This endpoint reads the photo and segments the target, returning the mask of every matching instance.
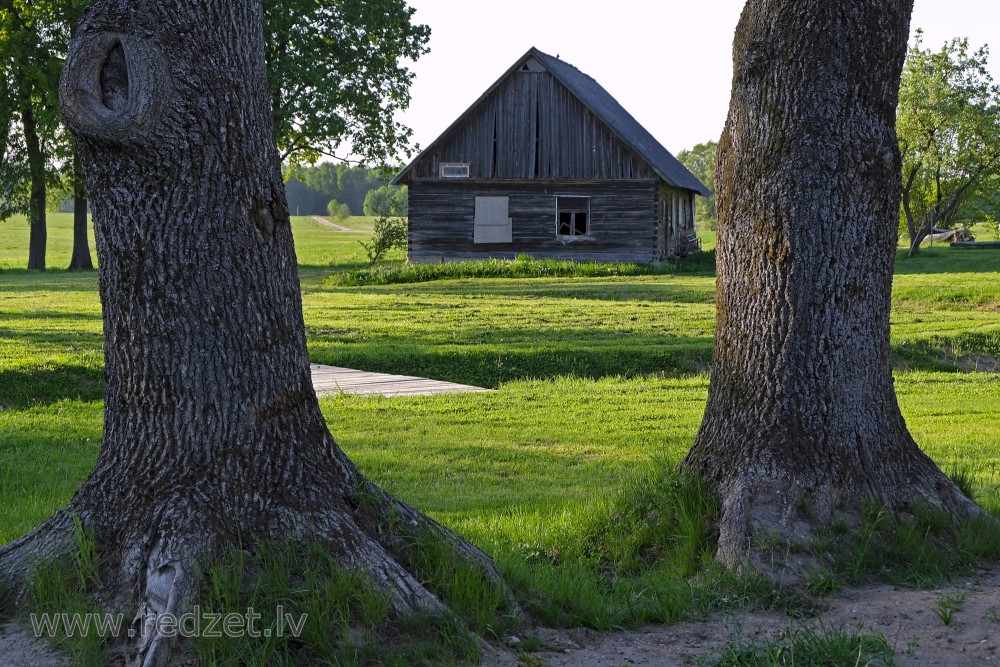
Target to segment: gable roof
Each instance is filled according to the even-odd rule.
[[[521,68],[529,59],[534,58],[600,120],[627,146],[648,163],[655,173],[669,185],[694,191],[705,196],[711,195],[710,191],[664,147],[595,80],[568,63],[532,47],[486,91],[463,114],[401,171],[392,180],[393,185],[402,182],[422,156],[430,151],[445,138],[458,126],[515,71]]]

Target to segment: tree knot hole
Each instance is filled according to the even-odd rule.
[[[251,217],[254,222],[266,240],[270,240],[274,233],[276,226],[276,221],[269,206],[262,206],[251,211]]]
[[[105,60],[100,73],[101,98],[105,107],[113,111],[120,112],[126,109],[129,99],[129,77],[124,48],[119,40],[112,46]]]

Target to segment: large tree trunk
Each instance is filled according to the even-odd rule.
[[[21,101],[25,104],[21,114],[21,119],[28,159],[30,184],[29,207],[29,219],[30,227],[28,269],[44,270],[46,266],[45,258],[47,237],[46,222],[46,183],[45,160],[38,134],[36,119],[27,99]]]
[[[683,466],[696,471],[721,499],[717,558],[732,565],[751,555],[761,533],[807,538],[812,522],[856,516],[862,502],[869,499],[899,511],[918,501],[963,517],[978,510],[916,445],[907,430],[895,397],[890,365],[889,310],[900,196],[900,163],[894,126],[898,86],[906,45],[912,0],[829,2],[825,0],[749,0],[744,10],[734,40],[734,74],[729,117],[718,148],[716,180],[719,214],[716,345],[708,403],[699,435]]]
[[[61,88],[63,114],[79,143],[95,220],[105,340],[106,383],[104,436],[96,469],[65,510],[30,535],[0,549],[0,571],[27,573],[33,558],[63,549],[71,532],[66,513],[76,513],[95,534],[117,572],[111,579],[118,596],[153,614],[180,610],[190,603],[200,562],[220,547],[260,537],[322,540],[348,566],[361,569],[390,594],[397,612],[442,606],[401,564],[398,554],[420,534],[456,540],[456,548],[498,582],[500,577],[485,554],[367,482],[334,441],[326,427],[311,383],[294,249],[268,104],[259,0],[164,1],[140,4],[93,0],[81,21],[68,55]],[[138,663],[161,664],[165,645],[159,638],[138,647]]]
[[[74,223],[73,246],[71,260],[68,270],[93,270],[93,264],[89,246],[88,229],[88,202],[83,170],[78,151],[74,151],[73,166]]]

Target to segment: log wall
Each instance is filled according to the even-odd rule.
[[[658,260],[662,254],[658,248],[659,192],[657,181],[563,182],[503,182],[456,180],[411,180],[409,187],[409,234],[408,259],[414,262],[435,262],[490,258],[513,258],[520,254],[529,254],[535,257],[582,260],[650,262]],[[511,222],[511,243],[475,243],[475,201],[477,197],[509,197],[508,210]],[[567,238],[556,235],[556,194],[590,198],[590,217],[589,234],[583,238]]]

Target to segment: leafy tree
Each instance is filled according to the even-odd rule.
[[[0,221],[15,214],[28,212],[28,199],[26,185],[28,181],[28,174],[26,152],[19,126],[15,118],[15,108],[13,96],[8,93],[12,90],[12,83],[5,76],[10,74],[8,69],[0,69],[0,76],[4,76],[3,87],[4,94],[0,98]]]
[[[406,186],[399,187],[386,185],[379,188],[371,190],[366,195],[363,206],[364,214],[370,216],[381,215],[391,210],[393,215],[406,216],[408,212],[408,190]]]
[[[70,29],[82,10],[83,0],[0,0],[0,78],[5,84],[0,103],[0,126],[7,125],[8,131],[12,122],[19,124],[21,137],[11,155],[12,162],[0,171],[0,182],[6,201],[0,208],[0,216],[22,211],[28,215],[30,227],[28,268],[45,269],[46,213],[49,188],[60,183],[59,164],[71,165],[72,143],[61,127],[58,110],[57,90],[63,55],[69,40]]]
[[[977,198],[1000,172],[1000,87],[994,84],[987,67],[988,46],[971,52],[967,39],[953,39],[936,52],[922,49],[922,33],[918,30],[915,43],[909,50],[901,81],[897,125],[899,144],[903,159],[903,190],[901,217],[910,238],[910,255],[916,254],[922,241],[934,226],[950,227],[963,213],[963,206]]]
[[[430,31],[427,26],[412,23],[413,9],[403,0],[264,0],[265,44],[268,76],[276,138],[283,161],[294,165],[315,162],[320,156],[353,153],[369,164],[383,164],[401,152],[409,153],[408,144],[412,131],[394,120],[395,112],[409,106],[409,88],[413,75],[404,65],[407,60],[415,61],[426,52]]]
[[[717,221],[715,187],[715,160],[717,145],[716,141],[710,141],[698,144],[691,149],[681,151],[677,156],[678,160],[711,191],[711,195],[707,197],[697,197],[695,210],[696,220],[707,223],[710,229],[715,229]]]
[[[372,170],[362,167],[349,167],[342,163],[337,165],[339,176],[340,199],[349,205],[354,215],[361,215],[364,211],[363,202],[369,191],[383,185],[386,181],[380,174],[378,170]]]
[[[0,578],[26,587],[38,562],[72,552],[79,525],[92,533],[102,554],[103,599],[135,612],[145,626],[126,648],[130,664],[169,665],[173,639],[156,625],[162,614],[182,614],[193,604],[203,566],[213,555],[235,548],[251,550],[282,536],[302,546],[318,545],[343,567],[360,572],[386,596],[393,619],[417,613],[448,613],[419,570],[432,548],[453,554],[461,572],[477,572],[496,589],[502,586],[498,570],[480,550],[368,481],[331,436],[312,387],[294,246],[267,94],[261,2],[242,0],[123,2],[116,0],[92,0],[74,36],[60,87],[65,118],[77,139],[96,220],[102,311],[106,331],[104,425],[99,462],[67,506],[27,536],[0,547]],[[127,80],[128,96],[118,95]]]
[[[304,215],[326,215],[328,202],[333,199],[340,201],[347,205],[353,215],[361,215],[363,211],[363,203],[368,192],[382,186],[386,180],[379,170],[372,170],[362,166],[350,166],[342,162],[338,163],[324,162],[311,167],[301,166],[293,170],[286,186],[290,209]]]
[[[407,106],[412,75],[403,64],[426,53],[429,28],[412,24],[413,9],[403,0],[268,0],[264,2],[269,87],[276,135],[283,158],[292,166],[315,161],[322,155],[334,156],[341,149],[374,164],[384,164],[389,157],[406,151],[411,131],[393,120],[394,112]],[[5,82],[0,103],[0,125],[14,117],[25,138],[16,143],[5,142],[4,165],[0,167],[0,214],[27,213],[31,222],[30,267],[45,268],[45,189],[60,179],[56,165],[73,170],[72,144],[60,125],[56,100],[58,79],[70,34],[84,7],[86,0],[0,0],[0,81]],[[76,186],[73,268],[87,268],[90,256],[86,233],[85,194],[80,175],[67,175]],[[322,214],[329,199],[340,199],[359,215],[368,189],[351,173],[346,196],[325,184],[317,189],[326,193],[307,204],[310,213]]]
[[[343,220],[351,216],[351,211],[347,205],[334,199],[329,202],[327,207],[329,216],[336,220]]]
[[[896,401],[890,361],[890,310],[901,175],[895,128],[896,104],[913,0],[856,0],[846,3],[823,0],[749,0],[744,9],[734,37],[734,78],[728,119],[717,152],[718,235],[716,336],[709,395],[699,434],[684,463],[719,500],[717,558],[736,567],[747,562],[778,575],[768,544],[810,543],[834,522],[857,528],[869,502],[894,515],[928,510],[959,520],[984,514],[914,443]],[[789,575],[802,575],[811,562],[798,556],[787,563]]]

